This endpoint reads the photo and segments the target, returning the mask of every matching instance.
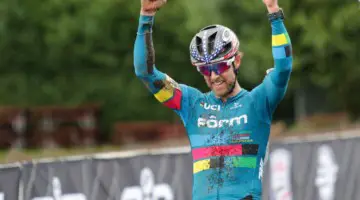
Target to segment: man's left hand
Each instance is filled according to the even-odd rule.
[[[273,13],[279,11],[278,0],[263,0],[263,2],[266,6],[269,13]]]

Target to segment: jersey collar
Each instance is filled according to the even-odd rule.
[[[244,88],[240,88],[242,89],[234,96],[230,97],[227,99],[227,103],[231,103],[231,102],[235,101],[245,95],[247,92]],[[215,99],[215,101],[219,103],[223,103],[221,99],[221,98],[216,97],[213,91],[211,91],[210,94],[213,99]]]

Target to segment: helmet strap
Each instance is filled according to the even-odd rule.
[[[238,69],[236,69],[234,63],[232,63],[233,68],[235,75],[235,80],[232,84],[230,89],[227,93],[227,96],[231,94],[233,91],[236,85],[237,81],[237,79]]]

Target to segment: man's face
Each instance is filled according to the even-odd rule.
[[[231,89],[234,85],[236,82],[236,75],[234,71],[234,67],[232,65],[229,69],[222,73],[223,74],[217,75],[215,72],[211,72],[211,76],[204,76],[205,81],[209,88],[213,91],[216,96],[221,97],[226,97]],[[240,56],[236,56],[234,64],[235,64],[235,68],[238,69],[240,65]]]

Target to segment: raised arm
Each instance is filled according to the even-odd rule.
[[[156,98],[159,101],[168,107],[179,111],[181,104],[181,99],[182,93],[179,85],[172,79],[167,75],[157,70],[155,66],[155,52],[153,43],[152,38],[152,27],[154,23],[154,16],[156,12],[167,1],[161,0],[154,1],[146,0],[142,0],[142,6],[139,21],[136,40],[135,39],[134,56],[134,62],[135,72],[138,78],[142,80],[150,91]]]
[[[272,34],[272,52],[274,60],[274,69],[269,74],[272,81],[276,87],[283,88],[287,86],[290,76],[292,69],[292,50],[291,41],[287,31],[284,24],[284,19],[281,15],[282,11],[276,4],[274,7],[268,7],[269,19],[271,24]],[[271,0],[269,2],[273,1],[275,0]]]
[[[252,91],[252,94],[255,100],[255,104],[262,118],[269,122],[273,113],[277,106],[283,98],[286,92],[292,69],[292,65],[293,61],[291,41],[287,31],[284,24],[284,18],[281,10],[278,5],[277,0],[263,0],[267,8],[269,14],[268,15],[272,31],[272,52],[274,60],[274,68],[269,71],[262,84],[261,84]]]

